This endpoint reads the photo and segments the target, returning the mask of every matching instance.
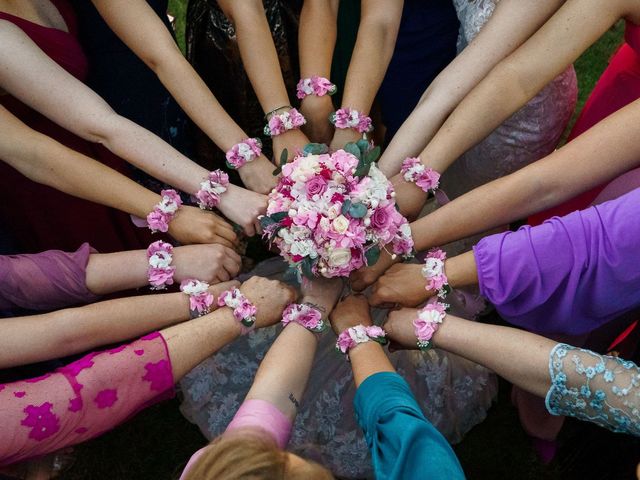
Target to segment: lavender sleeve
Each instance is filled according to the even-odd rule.
[[[76,252],[70,253],[54,250],[35,254],[0,256],[0,310],[10,311],[17,309],[42,310],[52,310],[76,304],[95,301],[98,297],[89,291],[86,286],[86,268],[90,254],[96,252],[86,242]]]
[[[536,227],[525,226],[514,232],[508,232],[483,238],[474,249],[481,294],[494,304],[501,316],[508,322],[539,333],[576,335],[589,332],[623,314],[640,306],[640,188],[616,199],[560,218],[555,217]]]

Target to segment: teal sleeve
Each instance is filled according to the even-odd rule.
[[[426,418],[420,409],[408,385],[397,373],[382,372],[370,376],[361,384],[356,393],[354,403],[357,421],[363,430],[372,456],[373,466],[377,480],[407,480],[418,479],[449,480],[464,479],[464,474],[458,460],[448,442]]]

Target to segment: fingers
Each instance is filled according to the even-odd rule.
[[[249,238],[254,236],[256,233],[255,225],[252,223],[250,223],[244,226],[244,232]]]
[[[226,257],[223,261],[223,267],[230,277],[233,278],[238,275],[241,267],[241,260],[236,260],[231,257]]]
[[[218,235],[214,235],[212,238],[212,243],[224,246],[224,247],[233,248],[234,244],[230,241],[225,238]]]

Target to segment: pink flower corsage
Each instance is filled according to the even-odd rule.
[[[233,146],[230,150],[226,152],[226,163],[229,168],[234,169],[238,169],[242,167],[247,163],[251,162],[260,156],[262,152],[262,144],[259,138],[248,138]]]
[[[180,289],[183,293],[189,295],[190,309],[194,318],[208,314],[214,301],[213,295],[208,291],[209,285],[207,282],[201,281],[194,279],[186,279],[181,282]]]
[[[297,98],[301,100],[310,95],[320,96],[329,95],[334,95],[337,91],[337,86],[324,77],[314,76],[308,78],[304,78],[299,81],[297,85]]]
[[[436,291],[439,298],[443,299],[447,296],[451,289],[448,283],[448,279],[444,271],[446,257],[446,253],[440,249],[434,249],[429,251],[425,259],[425,264],[422,269],[422,274],[426,279],[426,290],[431,291]]]
[[[306,118],[294,108],[291,109],[280,114],[273,114],[264,128],[264,134],[271,137],[277,136],[290,130],[297,129],[306,124]]]
[[[417,338],[417,345],[420,350],[425,351],[430,349],[432,345],[431,340],[433,336],[438,329],[446,315],[449,305],[438,302],[427,304],[418,313],[418,317],[413,321],[414,331]]]
[[[370,117],[354,109],[346,108],[341,108],[330,115],[329,120],[337,129],[343,129],[352,128],[363,134],[372,131],[373,129],[372,121]]]
[[[168,190],[162,190],[161,193],[162,200],[155,206],[152,212],[148,214],[146,219],[149,229],[154,233],[158,231],[163,232],[168,232],[169,224],[182,204],[182,201],[178,193],[172,189]]]
[[[403,162],[401,170],[404,179],[408,182],[413,182],[424,191],[428,193],[434,193],[439,187],[440,174],[434,170],[423,165],[419,158],[415,157],[408,157]]]
[[[200,209],[211,209],[217,207],[220,201],[220,196],[226,191],[229,184],[229,175],[221,170],[216,170],[209,173],[208,179],[201,183],[201,188],[196,194]]]
[[[257,309],[237,288],[235,288],[222,293],[219,297],[217,303],[221,307],[226,306],[233,309],[234,318],[240,323],[243,328],[243,334],[244,334],[251,330],[255,324],[256,319]]]
[[[308,304],[290,304],[284,311],[282,321],[283,326],[287,326],[291,322],[297,323],[312,332],[317,333],[323,332],[326,328],[326,324],[322,318],[322,313],[316,308]]]
[[[147,254],[149,266],[148,271],[148,280],[152,290],[161,290],[165,289],[167,285],[173,285],[173,276],[175,271],[175,267],[170,266],[172,260],[173,246],[160,240],[150,244],[147,250]]]
[[[369,326],[357,325],[342,332],[338,337],[336,345],[336,349],[341,353],[346,354],[352,348],[359,344],[374,341],[384,346],[387,342],[386,333],[380,326]]]

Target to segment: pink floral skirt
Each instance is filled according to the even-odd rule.
[[[173,395],[173,379],[170,359],[165,341],[161,334],[156,332],[118,348],[89,354],[81,359],[42,377],[0,385],[0,467],[31,458],[41,456],[68,446],[80,443],[100,435],[113,428],[144,408]]]

